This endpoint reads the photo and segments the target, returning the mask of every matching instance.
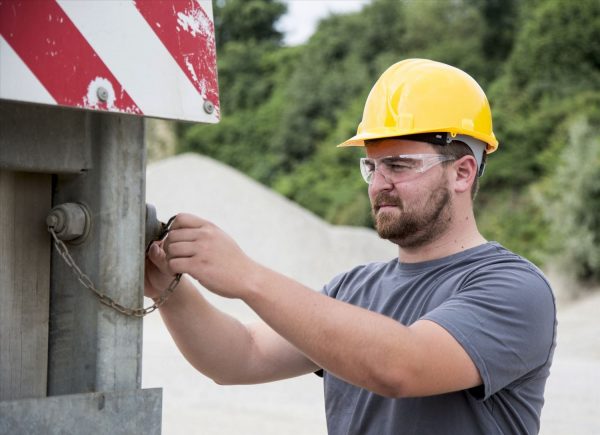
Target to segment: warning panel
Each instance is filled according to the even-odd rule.
[[[218,122],[220,116],[218,92],[214,25],[210,0],[0,0],[0,99],[133,114],[154,117],[212,123]]]

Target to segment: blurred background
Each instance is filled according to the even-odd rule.
[[[580,292],[600,281],[600,23],[600,1],[594,0],[457,0],[413,1],[388,0],[348,1],[215,0],[214,5],[222,120],[217,126],[150,121],[150,161],[191,150],[230,165],[336,225],[372,226],[366,189],[356,166],[361,149],[338,149],[334,146],[355,133],[367,94],[379,75],[391,64],[408,57],[430,58],[457,66],[472,75],[486,91],[492,107],[495,133],[501,143],[498,152],[491,155],[476,203],[479,226],[484,235],[525,256],[544,268],[560,269],[577,283],[569,292]],[[333,4],[329,10],[360,9],[352,13],[331,13],[319,22],[313,34],[304,43],[301,29],[312,29],[318,3]],[[298,11],[296,15],[285,14],[288,9]]]
[[[331,224],[369,229],[372,225],[366,187],[357,167],[361,149],[336,149],[336,145],[355,133],[368,92],[383,70],[403,58],[420,57],[445,62],[465,70],[483,86],[492,107],[495,133],[501,144],[497,152],[490,155],[475,206],[480,230],[488,240],[495,240],[536,263],[550,276],[559,304],[559,344],[545,409],[543,433],[600,433],[598,411],[600,404],[600,323],[595,314],[600,307],[600,90],[600,0],[444,0],[424,1],[378,0],[332,1],[214,0],[214,8],[222,121],[216,126],[148,120],[148,156],[155,174],[173,168],[159,176],[148,172],[149,200],[165,211],[205,211],[191,198],[181,197],[177,205],[171,204],[182,168],[212,174],[216,184],[228,184],[235,176],[194,165],[189,153],[205,156],[227,165]],[[160,385],[164,370],[149,368],[146,384]],[[323,19],[313,25],[320,2],[331,5]],[[165,393],[165,414],[175,421],[183,416],[169,416],[169,392]],[[265,216],[248,205],[244,216]],[[267,433],[261,425],[239,433]],[[220,424],[224,424],[245,411],[239,408]],[[167,189],[162,196],[151,191],[152,183],[158,183],[156,189]],[[246,190],[231,191],[232,201]],[[276,393],[272,406],[283,406]],[[214,388],[203,383],[200,394]],[[317,433],[299,428],[291,433]],[[231,404],[231,396],[223,396],[223,403]],[[225,192],[220,194],[224,203],[230,200]]]

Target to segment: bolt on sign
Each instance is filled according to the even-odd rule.
[[[154,117],[210,123],[218,122],[220,115],[218,94],[215,37],[211,0],[0,0],[0,99],[11,100]]]

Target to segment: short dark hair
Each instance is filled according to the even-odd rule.
[[[470,147],[461,141],[453,140],[449,145],[437,145],[431,144],[438,154],[450,157],[452,157],[455,161],[467,155],[475,157]],[[479,187],[479,178],[477,174],[471,188],[471,198],[474,200],[477,194]],[[482,165],[485,165],[486,154],[484,151],[482,158]],[[452,160],[447,162],[443,164],[451,164]],[[477,169],[479,173],[479,168],[477,168]]]

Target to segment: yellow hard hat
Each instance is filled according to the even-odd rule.
[[[485,94],[476,81],[465,72],[446,64],[424,59],[407,59],[393,65],[384,72],[375,84],[366,101],[362,120],[357,129],[357,134],[338,146],[364,146],[366,140],[429,133],[448,133],[450,137],[464,136],[471,137],[485,143],[486,154],[491,153],[497,149],[498,143],[492,130],[492,120],[490,107]]]

